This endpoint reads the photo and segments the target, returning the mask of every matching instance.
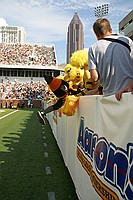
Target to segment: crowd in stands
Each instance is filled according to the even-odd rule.
[[[49,66],[58,64],[56,62],[55,48],[53,47],[55,46],[34,45],[26,44],[25,45],[17,44],[4,44],[0,43],[0,64],[13,65],[39,65],[44,66],[49,65]]]
[[[19,82],[18,80],[14,80],[14,82],[11,82],[9,78],[6,82],[4,82],[0,83],[0,95],[1,99],[41,99],[45,97],[48,89],[46,83],[42,81],[38,81],[36,82],[32,81],[28,82]]]

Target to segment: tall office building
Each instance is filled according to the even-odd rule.
[[[129,37],[133,40],[133,9],[130,13],[129,12],[127,16],[126,16],[120,21],[119,26],[119,31],[125,35]]]
[[[68,27],[67,38],[67,63],[69,63],[69,60],[73,52],[75,52],[75,51],[84,49],[84,35],[83,26],[81,20],[80,20],[78,15],[76,11],[75,11],[74,15]]]
[[[23,44],[21,45],[25,44],[26,40],[26,33],[24,28],[23,27],[13,26],[1,26],[0,29],[0,43],[11,44]]]

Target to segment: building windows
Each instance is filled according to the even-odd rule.
[[[15,76],[16,78],[17,74],[17,70],[13,70],[15,69],[11,70],[11,76]]]
[[[24,70],[18,70],[18,76],[20,77],[24,77]]]
[[[35,77],[44,77],[45,75],[49,76],[53,75],[51,76],[55,76],[55,77],[60,75],[61,73],[61,71],[57,70],[35,70],[31,69],[33,70],[17,69],[0,69],[0,76],[8,77],[12,76],[10,77],[32,77],[30,78]]]
[[[25,37],[26,33],[24,28],[22,27],[6,26],[1,26],[0,29],[0,43],[12,44],[16,43],[14,44],[18,43],[21,44],[25,44]]]
[[[133,40],[133,9],[129,14],[120,21],[119,25],[119,29],[120,33],[121,33],[129,37]]]
[[[19,30],[18,38],[18,42],[21,43],[21,31]]]

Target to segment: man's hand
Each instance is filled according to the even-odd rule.
[[[120,101],[122,97],[122,93],[131,92],[132,95],[133,93],[133,84],[132,86],[133,82],[132,80],[126,87],[121,89],[115,93],[115,96],[118,101]]]

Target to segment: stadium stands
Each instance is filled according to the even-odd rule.
[[[52,46],[38,45],[33,45],[27,44],[23,45],[19,44],[2,44],[1,42],[0,47],[0,64],[13,65],[39,65],[44,66],[49,65],[49,66],[57,64],[55,52],[55,49],[53,45]]]
[[[11,107],[10,103],[12,102],[12,107],[17,107],[18,103],[20,108],[20,103],[22,108],[22,103],[25,102],[25,106],[28,107],[28,101],[32,101],[36,101],[36,103],[34,102],[34,107],[40,107],[41,105],[41,100],[45,98],[46,94],[48,89],[46,83],[43,81],[44,82],[38,81],[33,82],[35,81],[26,82],[28,81],[22,82],[18,82],[20,81],[16,80],[13,82],[10,81],[10,79],[8,79],[7,82],[0,83],[0,101],[1,105],[0,107]],[[38,99],[38,103],[37,101]]]
[[[58,76],[60,73],[60,69],[58,69],[57,64],[56,54],[54,45],[49,46],[47,45],[40,45],[34,44],[36,45],[27,44],[23,45],[19,44],[4,44],[0,43],[0,103],[1,107],[9,107],[12,101],[12,106],[16,106],[21,103],[20,101],[25,101],[25,104],[27,107],[29,99],[34,101],[34,107],[41,107],[41,99],[43,99],[47,90],[46,84],[44,80],[44,75],[50,75]]]

